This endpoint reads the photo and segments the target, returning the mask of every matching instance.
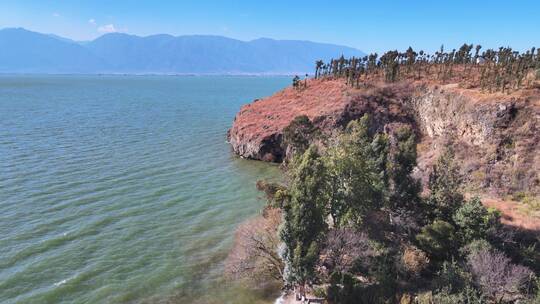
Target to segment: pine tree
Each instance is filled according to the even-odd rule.
[[[415,135],[411,128],[407,126],[399,129],[395,132],[392,152],[390,153],[388,165],[388,173],[390,181],[389,202],[391,208],[405,208],[409,209],[415,206],[419,199],[419,194],[421,190],[421,183],[410,175],[416,165],[417,154],[416,149]]]
[[[386,185],[384,169],[387,151],[387,140],[380,136],[375,141],[369,131],[369,118],[366,114],[362,119],[349,123],[346,132],[340,137],[336,146],[328,151],[327,163],[329,184],[330,214],[334,220],[336,226],[349,225],[359,226],[368,212],[381,206],[384,201],[384,190]]]
[[[326,190],[325,168],[320,156],[315,147],[311,146],[303,155],[294,162],[291,168],[292,181],[289,190],[290,200],[284,207],[284,225],[281,231],[281,238],[285,244],[284,256],[287,267],[286,280],[292,284],[305,284],[313,278],[315,264],[318,259],[319,250],[318,245],[321,241],[321,237],[327,228],[324,211],[326,201]]]
[[[454,154],[452,150],[448,149],[438,158],[437,163],[433,166],[432,171],[429,176],[428,186],[430,191],[430,195],[428,199],[428,203],[434,211],[433,216],[437,218],[448,222],[452,222],[452,216],[459,207],[463,204],[464,198],[460,191],[462,179],[459,171],[459,167],[454,163]]]

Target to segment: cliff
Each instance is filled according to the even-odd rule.
[[[539,87],[520,90],[511,94],[493,93],[483,93],[479,90],[462,88],[455,84],[441,85],[423,82],[404,82],[393,84],[374,84],[358,89],[349,87],[341,80],[309,80],[304,89],[287,88],[270,97],[243,106],[237,115],[227,136],[234,152],[243,157],[280,163],[286,155],[287,148],[282,143],[282,130],[297,116],[306,114],[323,133],[330,135],[342,129],[350,121],[369,113],[379,130],[390,130],[394,124],[411,124],[418,134],[419,163],[417,173],[420,178],[426,179],[428,169],[444,146],[451,143],[467,180],[468,191],[493,194],[500,197],[514,193],[526,193],[536,196],[540,195],[540,155],[539,151],[540,91]]]

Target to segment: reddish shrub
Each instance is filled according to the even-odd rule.
[[[370,244],[369,239],[365,233],[361,233],[349,228],[347,228],[330,230],[327,235],[326,245],[320,257],[320,265],[330,273],[334,271],[347,272],[353,267],[358,260],[365,262],[374,255],[374,251]]]
[[[400,260],[400,267],[405,271],[411,276],[415,278],[419,277],[422,272],[426,269],[429,264],[429,259],[426,254],[426,253],[419,249],[413,246],[407,246],[404,250]]]
[[[509,258],[502,253],[495,250],[489,250],[483,249],[468,256],[468,263],[475,282],[485,295],[496,301],[514,301],[523,297],[523,290],[529,282],[534,276],[533,272],[525,266],[512,264]]]

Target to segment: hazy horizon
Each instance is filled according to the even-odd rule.
[[[142,37],[134,35],[111,33],[87,42],[76,42],[54,34],[45,34],[20,28],[9,28],[0,30],[0,49],[4,50],[0,55],[0,73],[75,74],[154,74],[165,75],[169,74],[224,75],[287,75],[312,73],[315,61],[321,59],[326,61],[341,56],[364,56],[363,51],[345,46],[297,40],[274,40],[265,38],[248,41],[243,41],[221,36],[194,35],[184,36],[158,35]]]
[[[47,35],[55,38],[64,39],[74,42],[79,43],[85,43],[89,42],[94,41],[108,35],[119,35],[132,36],[141,38],[145,38],[157,36],[168,36],[176,38],[181,37],[222,37],[243,42],[250,42],[258,40],[288,41],[308,42],[312,42],[322,44],[344,46],[357,49],[355,47],[339,44],[332,43],[321,41],[316,41],[305,39],[280,39],[267,37],[263,37],[263,36],[251,39],[239,39],[227,36],[228,35],[212,34],[182,34],[176,35],[168,33],[157,33],[144,35],[140,35],[131,33],[119,32],[103,33],[96,37],[92,39],[84,40],[79,40],[51,32],[43,32],[23,27],[4,27],[0,29],[1,30],[11,30],[9,29],[22,30]]]
[[[430,52],[437,50],[441,44],[456,47],[464,43],[481,44],[485,49],[509,45],[518,50],[524,50],[533,46],[540,46],[540,37],[535,33],[540,26],[540,20],[536,15],[540,8],[540,3],[526,0],[513,2],[511,6],[505,1],[454,1],[450,4],[424,0],[405,2],[387,0],[374,2],[340,1],[329,3],[322,1],[300,1],[290,2],[281,0],[264,3],[239,0],[225,2],[212,0],[193,2],[161,1],[158,5],[150,1],[88,1],[66,2],[29,0],[24,2],[8,0],[0,2],[0,28],[13,27],[23,27],[30,30],[54,34],[78,41],[92,40],[106,33],[120,32],[142,36],[164,33],[176,36],[197,34],[225,36],[244,41],[248,41],[261,37],[283,40],[308,40],[348,46],[368,52],[383,52],[390,49],[403,50],[410,46]]]

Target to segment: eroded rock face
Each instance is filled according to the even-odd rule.
[[[277,162],[281,161],[285,155],[285,148],[281,147],[282,131],[297,115],[307,115],[311,120],[325,116],[330,116],[334,113],[342,112],[348,102],[348,98],[345,94],[348,90],[346,85],[341,82],[321,82],[304,90],[299,90],[288,88],[262,100],[257,100],[250,104],[244,105],[236,116],[232,127],[228,133],[228,139],[235,153],[246,158]],[[326,101],[323,103],[317,102],[322,99]]]
[[[417,90],[415,95],[411,100],[411,108],[415,113],[415,119],[421,128],[422,133],[427,136],[432,138],[455,134],[462,140],[474,145],[481,145],[493,140],[497,129],[507,127],[515,116],[517,110],[514,100],[497,99],[490,102],[477,102],[471,97],[458,92],[452,91],[455,86],[447,86],[440,88],[429,88]]]
[[[467,190],[486,192],[501,196],[509,193],[526,192],[536,195],[540,194],[540,159],[539,152],[540,135],[538,131],[540,112],[540,108],[537,97],[498,94],[483,96],[479,94],[472,94],[451,86],[432,88],[417,91],[411,100],[411,104],[417,124],[423,137],[419,144],[419,154],[418,177],[426,179],[431,166],[442,149],[450,144],[455,151],[466,181]]]
[[[482,94],[478,91],[461,89],[455,85],[437,86],[421,84],[404,84],[382,85],[367,89],[352,89],[339,80],[311,80],[306,89],[300,90],[288,88],[272,96],[244,106],[237,115],[228,136],[234,152],[243,157],[267,161],[280,162],[288,151],[282,144],[282,130],[297,116],[306,114],[322,132],[330,136],[344,128],[349,121],[360,118],[367,113],[372,117],[373,127],[380,131],[388,132],[397,125],[410,124],[419,136],[419,156],[418,175],[425,180],[432,164],[442,149],[451,141],[469,186],[476,189],[489,190],[500,195],[510,192],[523,191],[540,194],[540,133],[538,129],[540,117],[540,92],[530,90],[526,93],[508,95],[502,94]]]
[[[295,117],[306,114],[314,124],[324,133],[329,135],[338,129],[342,129],[352,120],[357,119],[368,113],[374,118],[375,126],[379,131],[383,130],[385,125],[394,122],[414,123],[413,117],[409,111],[404,111],[407,104],[403,103],[411,97],[411,87],[406,85],[383,87],[370,90],[353,90],[340,80],[311,80],[306,89],[299,90],[288,88],[270,97],[243,106],[235,118],[232,127],[228,133],[228,139],[234,152],[242,157],[267,161],[280,162],[285,156],[287,149],[282,144],[282,137],[283,129],[290,124]]]

